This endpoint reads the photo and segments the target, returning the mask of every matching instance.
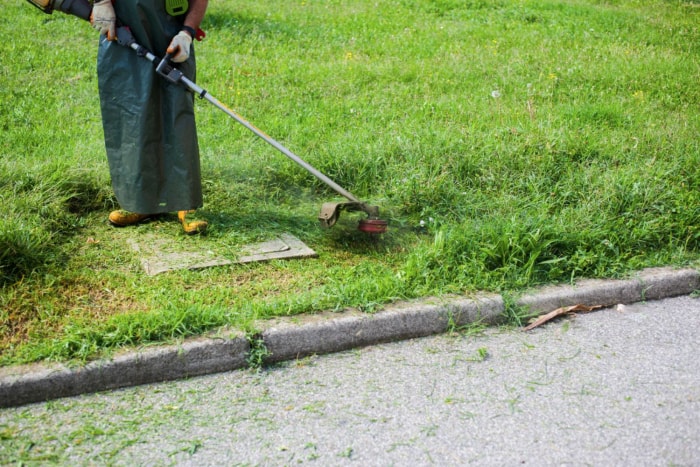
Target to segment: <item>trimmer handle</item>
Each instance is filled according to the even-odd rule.
[[[170,64],[172,57],[172,55],[173,54],[165,52],[167,53],[162,57],[161,63],[157,66],[161,66],[165,67],[166,65],[171,66]]]
[[[184,75],[181,71],[171,65],[170,61],[173,55],[167,52],[157,65],[156,68],[156,72],[162,76],[167,80],[175,84],[179,83]]]

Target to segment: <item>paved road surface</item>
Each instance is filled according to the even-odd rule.
[[[532,331],[490,329],[480,334],[473,330],[457,335],[432,337],[300,360],[261,371],[239,371],[180,382],[139,387],[0,411],[0,464],[31,461],[85,464],[212,465],[467,465],[700,465],[700,300],[685,297],[603,310],[557,321]]]

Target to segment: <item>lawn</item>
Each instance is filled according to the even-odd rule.
[[[316,218],[322,202],[341,199],[322,183],[204,100],[196,103],[209,234],[200,238],[183,235],[172,214],[133,228],[116,229],[107,224],[108,211],[115,208],[104,151],[95,68],[97,36],[85,21],[59,13],[48,16],[22,1],[1,0],[0,43],[4,43],[0,69],[0,364],[93,358],[118,347],[176,340],[225,325],[255,333],[256,322],[267,318],[354,307],[372,313],[391,301],[481,291],[517,294],[530,287],[591,277],[621,277],[648,266],[697,264],[700,250],[700,8],[696,2],[649,0],[462,0],[307,0],[296,2],[212,2],[205,20],[206,40],[197,44],[199,85],[363,200],[379,205],[390,232],[375,237],[356,230],[361,214],[345,213],[333,229],[322,229]],[[128,240],[156,236],[180,246],[223,251],[235,257],[244,245],[269,240],[288,231],[319,252],[317,258],[145,275]]]

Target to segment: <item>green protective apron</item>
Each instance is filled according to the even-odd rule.
[[[194,209],[202,207],[202,195],[199,153],[194,114],[194,96],[182,86],[170,83],[156,73],[152,63],[128,48],[109,41],[101,35],[97,63],[99,90],[106,149],[113,189],[122,209],[137,213],[151,214]],[[113,3],[117,16],[122,23],[129,26],[137,42],[159,57],[163,56],[172,38],[181,30],[184,15],[176,17],[168,15],[165,10],[165,0],[119,0]],[[190,79],[195,80],[195,61],[193,49],[189,60],[176,66]]]

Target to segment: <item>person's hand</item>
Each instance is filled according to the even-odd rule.
[[[116,39],[116,15],[112,4],[112,0],[99,0],[94,3],[90,19],[92,27],[100,32],[100,34],[105,34],[108,40],[112,41]]]
[[[189,33],[183,30],[178,33],[172,40],[166,52],[172,55],[172,61],[176,63],[181,63],[185,61],[189,58],[192,39]]]

